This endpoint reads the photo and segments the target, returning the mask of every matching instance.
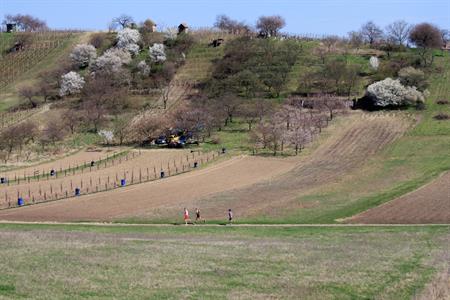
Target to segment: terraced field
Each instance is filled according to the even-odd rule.
[[[18,197],[24,198],[25,204],[29,204],[70,197],[74,195],[75,188],[80,189],[80,194],[89,194],[113,189],[120,186],[122,179],[126,180],[127,184],[135,184],[160,178],[160,172],[164,171],[166,176],[169,176],[188,171],[193,168],[193,163],[196,162],[201,165],[213,159],[212,153],[201,154],[194,152],[179,150],[144,150],[139,152],[135,151],[123,158],[121,157],[112,161],[105,161],[104,166],[100,163],[95,166],[92,170],[89,168],[76,172],[63,172],[58,176],[50,177],[54,179],[43,178],[39,180],[30,181],[26,180],[18,184],[4,185],[0,187],[1,207],[3,208],[16,206]]]

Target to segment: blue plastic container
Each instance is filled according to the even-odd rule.
[[[80,196],[81,193],[80,188],[75,188],[75,196]]]
[[[121,179],[120,183],[122,187],[126,186],[126,179]]]
[[[6,182],[6,178],[2,177],[1,179],[0,177],[0,182],[1,184],[5,184]]]
[[[50,176],[54,176],[55,174],[55,170],[52,169],[50,172]]]
[[[165,176],[165,172],[163,171],[162,170],[160,174],[161,178],[164,178]]]
[[[22,197],[19,197],[18,200],[18,206],[23,206],[24,205],[24,201]]]
[[[196,168],[198,167],[198,162],[194,162],[194,163],[193,167]]]
[[[222,154],[225,154],[226,152],[226,148],[222,148]]]

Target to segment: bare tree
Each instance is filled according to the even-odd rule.
[[[392,23],[387,26],[386,29],[388,39],[393,41],[398,45],[403,45],[407,42],[411,27],[407,22],[403,20],[399,20]]]
[[[251,131],[252,129],[252,125],[259,121],[260,117],[258,109],[255,102],[252,102],[248,101],[241,106],[239,110],[239,114],[248,125],[248,130]]]
[[[123,29],[129,27],[134,21],[132,17],[128,15],[124,14],[123,14],[118,17],[114,18],[113,17],[112,24],[113,26],[118,27],[120,26]]]
[[[314,106],[320,110],[324,110],[328,112],[329,116],[329,120],[333,120],[336,109],[337,110],[346,108],[345,103],[340,99],[331,95],[327,94],[322,94],[316,99],[314,99]]]
[[[413,27],[411,31],[409,36],[409,40],[416,45],[419,50],[419,54],[425,66],[429,66],[433,64],[434,57],[432,49],[437,49],[441,47],[443,43],[441,33],[439,29],[435,26],[431,24],[427,23],[422,23]]]
[[[377,42],[382,38],[383,34],[383,30],[379,27],[372,21],[366,22],[368,23],[363,24],[360,31],[366,42],[372,45]]]
[[[286,23],[283,17],[276,15],[274,16],[261,16],[258,20],[256,26],[262,36],[269,37],[273,37],[277,36],[280,29],[284,27]]]
[[[46,142],[50,142],[55,145],[57,141],[59,141],[63,140],[66,135],[66,131],[64,129],[64,124],[57,120],[53,119],[54,120],[49,120],[44,129],[40,138],[42,143]]]
[[[36,108],[37,107],[37,103],[33,98],[38,95],[38,89],[33,86],[27,85],[26,85],[18,88],[18,94],[22,97],[28,100],[32,107],[32,108]]]
[[[17,14],[15,15],[6,15],[3,24],[10,23],[15,23],[18,29],[22,31],[32,32],[48,30],[48,28],[46,22],[30,15],[25,15]]]
[[[83,118],[80,112],[74,109],[69,109],[71,110],[65,110],[61,115],[61,117],[65,126],[65,127],[69,129],[71,134],[73,135],[74,134],[76,129],[81,123]]]
[[[248,33],[251,31],[250,27],[243,22],[240,22],[232,19],[225,15],[218,15],[214,24],[214,26],[229,33],[234,34],[241,34]]]

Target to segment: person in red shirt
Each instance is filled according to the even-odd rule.
[[[187,208],[184,208],[184,217],[185,225],[188,225],[188,221],[190,220],[189,215],[189,210],[188,212]]]

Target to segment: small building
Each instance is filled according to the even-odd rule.
[[[178,27],[178,34],[185,33],[187,33],[189,28],[187,24],[185,23],[181,23]]]
[[[13,32],[17,30],[17,24],[13,23],[10,23],[6,24],[6,32],[9,33]]]
[[[448,42],[446,42],[441,49],[445,51],[450,51],[450,41]]]

